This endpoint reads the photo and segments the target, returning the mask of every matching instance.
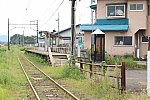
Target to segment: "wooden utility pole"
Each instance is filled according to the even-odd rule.
[[[75,52],[74,53],[75,40],[75,1],[77,0],[71,0],[72,4],[71,2],[71,55],[76,55],[74,54]]]
[[[8,19],[8,50],[10,50],[10,46],[9,35],[9,17]]]

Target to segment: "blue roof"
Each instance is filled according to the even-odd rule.
[[[81,25],[80,28],[81,31],[89,31],[99,29],[103,31],[127,31],[128,29],[128,25],[92,25],[94,26],[90,25]]]
[[[98,19],[96,20],[96,24],[92,25],[90,24],[86,24],[80,25],[80,30],[83,31],[90,31],[94,30],[99,29],[103,31],[128,31],[128,19],[124,18],[125,19]]]
[[[67,28],[63,30],[59,31],[59,35],[60,34],[69,30],[71,30],[71,27],[70,27],[68,28]],[[75,26],[77,27],[81,25],[79,24],[77,25]],[[54,33],[58,35],[58,32]]]

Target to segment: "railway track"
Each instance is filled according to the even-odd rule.
[[[34,99],[38,100],[42,99],[43,100],[80,100],[77,97],[67,90],[65,88],[59,84],[45,73],[36,66],[24,56],[23,55],[18,57],[18,60],[23,71],[26,77],[33,92],[33,93],[34,94],[30,95],[30,99]]]

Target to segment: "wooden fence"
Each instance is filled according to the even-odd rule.
[[[105,65],[95,64],[91,62],[87,63],[88,62],[84,62],[81,60],[76,62],[80,63],[80,68],[81,72],[86,72],[90,74],[90,78],[93,76],[91,75],[105,76],[105,70],[104,71],[103,73],[98,73],[93,71],[94,66],[95,68],[98,67],[99,68],[103,66],[104,68],[105,69],[107,70],[108,67],[112,68],[117,67],[120,69],[120,76],[111,75],[107,75],[107,77],[116,78],[114,79],[119,79],[118,82],[117,81],[119,87],[114,87],[112,88],[116,88],[122,91],[121,92],[121,93],[126,90],[126,79],[125,75],[126,77],[125,72],[125,62],[123,62],[119,65],[107,65],[103,64]],[[86,68],[85,70],[83,66],[84,64],[89,66],[89,67],[88,71]],[[120,81],[122,82],[119,82]]]

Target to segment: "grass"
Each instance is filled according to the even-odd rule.
[[[119,93],[117,89],[114,89],[110,87],[110,82],[109,78],[105,77],[106,78],[100,78],[102,79],[97,82],[95,82],[96,80],[95,81],[94,77],[91,79],[86,77],[85,74],[80,73],[78,68],[71,67],[67,67],[67,65],[66,65],[62,67],[54,67],[46,65],[41,64],[40,59],[41,58],[37,58],[37,56],[26,55],[26,56],[45,72],[51,77],[57,81],[63,84],[67,84],[68,87],[66,88],[70,91],[77,91],[75,92],[78,96],[79,92],[81,94],[83,94],[90,98],[90,100],[146,100],[150,99],[144,91],[137,94],[138,93],[133,93],[125,91],[125,93],[121,95]],[[114,71],[118,76],[118,69],[114,69],[116,70]],[[127,59],[127,63],[128,62],[133,59]],[[43,63],[46,64],[46,63],[47,62]],[[89,66],[84,66],[87,67]]]
[[[21,69],[17,59],[17,55],[19,54],[20,50],[18,47],[14,46],[13,46],[9,52],[6,47],[0,48],[0,100],[10,100],[23,99],[27,99],[27,95],[29,95],[31,91],[26,88],[27,81]]]
[[[38,56],[32,55],[28,54],[30,55],[25,55],[46,73],[57,81],[68,85],[67,89],[71,91],[77,91],[74,93],[79,94],[83,94],[90,98],[94,100],[112,100],[146,100],[150,99],[147,95],[145,91],[141,92],[137,94],[137,93],[126,92],[125,94],[119,95],[118,90],[114,89],[109,86],[110,80],[106,77],[98,81],[95,80],[94,77],[92,79],[88,78],[87,77],[85,73],[84,74],[79,71],[78,68],[74,67],[68,67],[67,65],[63,67],[54,67],[48,66],[48,63],[43,59]],[[0,100],[16,100],[29,99],[28,96],[31,92],[29,88],[27,86],[27,81],[23,73],[17,60],[17,55],[21,53],[20,51],[26,50],[25,49],[25,48],[13,46],[9,52],[6,47],[0,49],[0,96]],[[133,60],[132,58],[124,58],[122,61],[128,62],[129,66],[133,67],[132,66]],[[120,61],[120,59],[114,59],[114,62]],[[118,71],[116,68],[115,72],[117,73]],[[89,66],[84,66],[87,67]]]

